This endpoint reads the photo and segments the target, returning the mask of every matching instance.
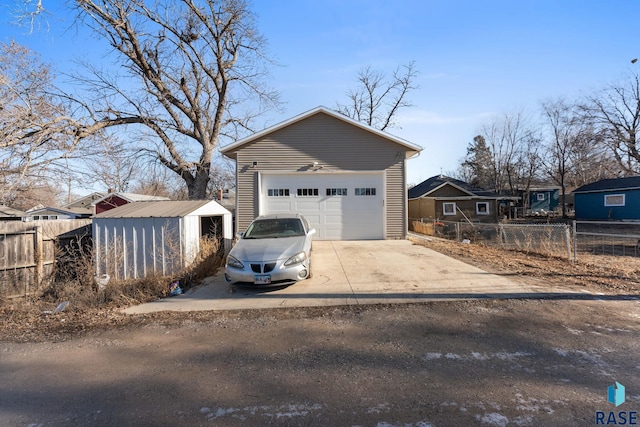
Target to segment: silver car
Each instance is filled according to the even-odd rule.
[[[307,221],[301,214],[271,214],[257,217],[247,228],[228,255],[225,267],[225,278],[228,283],[234,285],[271,286],[287,285],[311,277],[311,254],[312,236],[316,230],[310,228]]]

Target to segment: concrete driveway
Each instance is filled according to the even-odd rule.
[[[576,293],[569,290],[551,289],[545,286],[531,286],[519,281],[517,277],[508,277],[492,274],[406,240],[385,240],[381,241],[317,241],[313,242],[312,265],[313,277],[285,288],[272,290],[245,288],[233,288],[225,283],[222,269],[214,276],[206,279],[205,284],[190,290],[182,295],[144,304],[126,309],[126,314],[147,313],[167,310],[184,311],[251,309],[392,303],[408,303],[432,299],[527,298]]]

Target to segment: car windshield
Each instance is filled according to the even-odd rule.
[[[243,237],[246,239],[256,239],[277,238],[303,236],[305,234],[302,222],[296,218],[282,218],[278,219],[266,219],[254,221],[247,229]]]

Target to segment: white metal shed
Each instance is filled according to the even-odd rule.
[[[149,201],[129,203],[94,216],[92,226],[94,246],[94,257],[97,276],[107,274],[116,279],[129,279],[146,277],[152,275],[166,275],[175,273],[192,263],[199,252],[201,236],[217,236],[227,252],[231,245],[233,237],[231,213],[215,201],[205,200],[193,201]]]

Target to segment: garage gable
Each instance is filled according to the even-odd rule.
[[[254,218],[261,214],[283,212],[297,212],[307,216],[311,225],[318,230],[318,238],[328,240],[406,238],[406,159],[420,151],[420,147],[352,120],[338,113],[320,107],[221,149],[224,155],[236,160],[236,205],[237,231],[243,231]]]

